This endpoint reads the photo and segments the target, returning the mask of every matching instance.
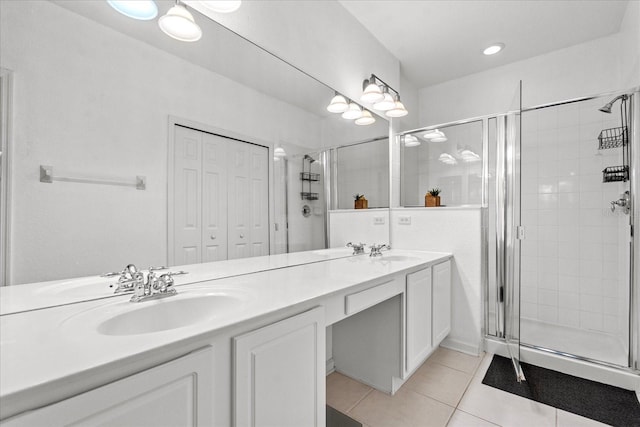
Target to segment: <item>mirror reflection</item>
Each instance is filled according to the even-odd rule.
[[[402,164],[401,189],[401,202],[403,206],[450,206],[479,205],[482,201],[483,120],[478,120],[465,123],[426,128],[421,130],[404,133],[401,137],[401,160]],[[439,198],[438,205],[427,200],[430,192]]]
[[[204,35],[197,43],[184,43],[166,37],[153,21],[134,21],[114,11],[103,1],[33,1],[29,2],[2,2],[1,67],[10,77],[12,97],[9,205],[10,231],[5,284],[20,284],[91,275],[117,270],[134,261],[140,267],[183,264],[322,248],[326,247],[326,210],[331,207],[324,192],[325,169],[323,152],[330,148],[387,135],[387,122],[378,116],[372,126],[359,126],[325,111],[335,91],[193,10]],[[165,14],[174,2],[158,1],[159,14]],[[319,177],[304,183],[300,174],[307,170]],[[305,199],[302,195],[306,184],[318,199]],[[285,157],[274,157],[279,147],[285,151]],[[306,204],[310,216],[301,215]],[[142,179],[145,188],[136,185]]]

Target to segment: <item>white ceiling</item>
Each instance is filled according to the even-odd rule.
[[[609,35],[619,31],[628,0],[340,0],[341,4],[397,58],[406,77],[419,88],[471,74]],[[507,48],[492,57],[481,54],[484,48],[495,42],[503,42]]]

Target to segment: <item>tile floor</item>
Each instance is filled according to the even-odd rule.
[[[327,404],[355,419],[367,427],[409,427],[426,426],[481,427],[489,426],[516,427],[528,426],[537,427],[549,426],[556,427],[586,427],[605,426],[598,422],[483,385],[482,380],[491,360],[491,355],[475,357],[440,347],[414,374],[394,396],[389,396],[338,373],[332,373],[327,378]]]

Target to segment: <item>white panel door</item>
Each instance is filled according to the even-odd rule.
[[[451,261],[446,262],[433,266],[433,344],[437,345],[449,334],[451,327]]]
[[[254,426],[261,427],[325,427],[325,332],[324,307],[318,307],[312,310],[234,338],[235,382],[234,393],[234,418],[236,427]]]
[[[269,193],[268,180],[268,148],[255,145],[251,147],[251,170],[250,168],[251,180],[250,199],[249,204],[251,211],[250,225],[251,229],[250,238],[251,252],[251,256],[269,255],[269,230],[268,197]]]
[[[421,365],[432,350],[432,275],[431,268],[427,268],[407,275],[406,312],[406,368],[405,372],[409,373]]]
[[[213,398],[213,358],[211,348],[207,348],[167,363],[54,404],[7,420],[2,423],[4,427],[33,426],[133,426],[139,427],[174,426],[213,426],[213,414],[211,402]]]
[[[202,210],[201,186],[202,180],[202,139],[203,133],[195,130],[175,125],[174,170],[174,202],[172,207],[174,214],[174,228],[173,263],[177,265],[199,263],[202,258],[201,236],[202,232],[201,214]]]
[[[252,145],[228,139],[227,143],[228,151],[228,165],[229,169],[228,180],[228,259],[242,258],[251,256],[251,205],[252,201],[250,198],[251,186],[250,168]]]
[[[203,145],[202,162],[203,166],[202,199],[202,263],[227,259],[227,157],[226,146],[228,139],[208,133],[203,133]]]

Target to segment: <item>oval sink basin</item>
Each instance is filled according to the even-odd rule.
[[[176,296],[163,299],[142,302],[136,307],[116,315],[100,323],[97,328],[98,332],[104,335],[132,335],[159,332],[188,326],[211,319],[236,307],[242,300],[235,296],[223,294],[204,294],[204,295],[184,297]]]

